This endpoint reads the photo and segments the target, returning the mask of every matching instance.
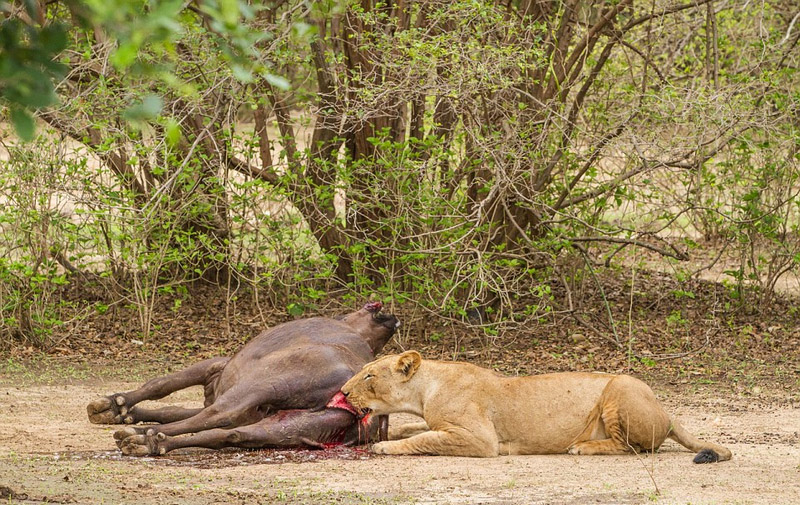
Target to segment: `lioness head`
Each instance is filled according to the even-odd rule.
[[[379,415],[401,412],[409,412],[415,389],[414,385],[409,383],[416,373],[422,361],[421,355],[415,351],[408,351],[399,355],[392,355],[381,358],[366,365],[342,387],[342,392],[362,416],[371,413]]]

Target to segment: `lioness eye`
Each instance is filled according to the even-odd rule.
[[[374,376],[370,374],[366,374],[364,377],[365,382],[366,381],[372,378]]]

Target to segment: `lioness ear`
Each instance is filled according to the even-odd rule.
[[[408,380],[415,374],[421,363],[422,359],[421,355],[415,351],[407,351],[398,357],[394,370],[404,376],[404,381]]]

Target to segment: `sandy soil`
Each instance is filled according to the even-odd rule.
[[[694,388],[668,393],[655,388],[668,407],[695,434],[727,444],[734,452],[733,461],[714,465],[693,465],[689,454],[669,440],[658,454],[620,457],[522,456],[489,459],[373,456],[360,450],[335,453],[286,453],[271,451],[190,452],[170,457],[140,459],[123,457],[117,452],[112,439],[113,428],[91,425],[86,418],[85,404],[96,395],[131,389],[137,384],[95,380],[71,381],[69,385],[33,385],[17,379],[0,378],[0,502],[7,503],[177,504],[246,503],[286,503],[551,504],[634,504],[638,503],[687,504],[800,504],[800,404],[795,396],[779,393],[757,397],[723,396]],[[193,404],[199,397],[199,390],[178,393],[170,403]],[[310,460],[299,464],[279,461]]]

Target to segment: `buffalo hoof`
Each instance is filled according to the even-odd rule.
[[[87,406],[87,411],[90,422],[96,424],[129,424],[133,422],[133,418],[129,414],[129,409],[126,405],[126,399],[121,393],[98,398],[90,402]]]
[[[136,434],[128,436],[123,439],[118,441],[119,448],[124,455],[141,457],[146,456],[153,456],[166,454],[166,449],[159,443],[166,440],[166,435],[162,433],[156,433],[152,430],[148,430],[146,434]]]
[[[152,428],[144,427],[133,427],[130,426],[118,429],[114,432],[113,436],[115,440],[117,447],[121,448],[123,441],[128,438],[139,435],[144,435],[148,430],[152,430]]]

